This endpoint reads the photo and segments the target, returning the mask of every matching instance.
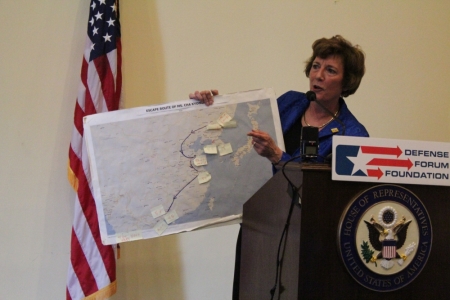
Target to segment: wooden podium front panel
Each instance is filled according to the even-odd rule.
[[[364,191],[378,184],[357,182],[331,181],[331,171],[304,167],[303,172],[303,193],[300,247],[299,282],[299,299],[423,299],[443,299],[448,292],[449,273],[450,261],[447,252],[450,241],[450,191],[448,187],[418,185],[399,185],[413,192],[424,204],[429,214],[433,229],[433,238],[431,254],[427,263],[418,277],[406,286],[398,290],[390,292],[378,292],[370,290],[362,286],[353,279],[345,267],[338,249],[337,233],[340,219],[342,214],[351,200]]]
[[[349,203],[358,195],[368,189],[379,184],[375,183],[332,181],[330,167],[319,165],[292,165],[286,172],[296,186],[302,185],[301,211],[299,205],[295,207],[285,248],[281,272],[282,291],[278,287],[274,299],[421,299],[426,298],[441,299],[448,293],[447,286],[450,281],[450,258],[447,254],[450,242],[450,187],[417,185],[399,185],[413,192],[425,206],[430,217],[433,230],[433,238],[431,252],[429,259],[419,276],[408,285],[398,290],[390,292],[376,292],[363,287],[353,279],[345,267],[338,250],[338,229],[341,216]],[[276,255],[280,238],[287,216],[291,198],[287,190],[287,182],[279,171],[273,178],[244,205],[240,299],[270,299],[270,289],[274,286],[276,271]]]
[[[356,196],[359,192],[369,188],[372,184],[364,183],[358,183],[356,187],[354,182],[332,182],[330,169],[312,169],[304,168],[301,234],[299,274],[299,292],[301,296],[297,299],[353,299],[353,294],[356,298],[364,296],[359,294],[360,288],[366,290],[355,282],[346,269],[339,254],[337,236],[339,223],[342,213],[352,198]]]

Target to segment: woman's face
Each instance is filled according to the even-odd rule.
[[[317,100],[324,102],[329,102],[338,101],[343,89],[342,85],[344,76],[344,68],[341,57],[337,56],[330,56],[324,59],[317,56],[314,60],[309,74],[310,86],[310,90],[316,93]]]

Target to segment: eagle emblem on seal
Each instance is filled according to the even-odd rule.
[[[404,245],[406,240],[408,228],[412,221],[408,220],[403,216],[399,219],[396,210],[390,206],[386,206],[380,210],[377,220],[372,216],[368,223],[365,219],[364,221],[368,229],[368,235],[371,246],[376,250],[371,250],[367,242],[363,241],[361,253],[367,263],[371,262],[376,264],[377,261],[381,261],[380,264],[384,269],[390,269],[395,263],[395,259],[401,266],[406,259],[408,255],[414,250],[416,245],[414,242],[407,246],[404,254],[400,255],[398,252]],[[375,251],[379,253],[374,255]]]

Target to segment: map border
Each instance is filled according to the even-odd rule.
[[[91,179],[98,217],[101,236],[103,244],[111,244],[142,239],[153,238],[160,236],[149,232],[155,230],[140,230],[135,232],[119,233],[112,235],[107,235],[106,224],[106,218],[104,212],[97,168],[97,164],[95,160],[95,151],[92,138],[91,126],[95,126],[109,123],[164,115],[201,109],[205,109],[204,104],[196,100],[189,99],[157,105],[140,107],[121,110],[92,115],[84,117],[84,137],[88,154],[91,174]],[[274,91],[270,88],[262,89],[215,96],[213,107],[217,107],[254,101],[264,99],[270,99],[270,103],[276,136],[274,138],[279,147],[284,151],[284,144],[283,137],[276,98]],[[241,221],[241,214],[219,218],[199,221],[190,223],[190,228],[178,228],[175,226],[170,226],[161,236],[189,231],[204,228],[234,224]]]

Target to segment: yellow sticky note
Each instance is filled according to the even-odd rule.
[[[161,218],[161,220],[157,222],[157,223],[154,227],[153,229],[159,234],[157,235],[161,235],[168,227],[168,224],[163,220]]]
[[[235,120],[231,120],[223,124],[223,128],[236,128],[237,126],[237,121]]]
[[[202,184],[210,181],[211,179],[211,175],[206,171],[201,171],[203,172],[199,172],[198,176],[198,180],[199,184]]]
[[[217,149],[216,145],[206,145],[205,147],[204,145],[203,151],[204,149],[204,153],[209,154],[217,154]]]
[[[207,125],[207,130],[217,130],[222,129],[221,125],[217,123],[212,123]]]
[[[166,213],[164,208],[161,204],[151,209],[151,213],[153,217],[154,218],[158,218],[160,216],[164,215]]]
[[[232,121],[232,117],[230,117],[227,113],[223,112],[220,116],[218,120],[217,119],[218,124],[220,124],[222,126],[226,123],[230,121],[231,119]]]
[[[169,224],[173,222],[179,218],[179,217],[175,210],[173,210],[169,212],[164,216],[164,218],[167,224]]]
[[[129,232],[125,233],[121,233],[117,234],[116,239],[116,243],[121,243],[125,242],[138,240],[142,239],[142,235],[141,231],[138,230],[138,231]]]
[[[194,165],[197,166],[202,166],[207,165],[207,159],[206,155],[199,155],[195,157],[194,161]]]
[[[229,154],[233,152],[232,147],[230,143],[226,143],[218,146],[219,155],[222,156]]]

